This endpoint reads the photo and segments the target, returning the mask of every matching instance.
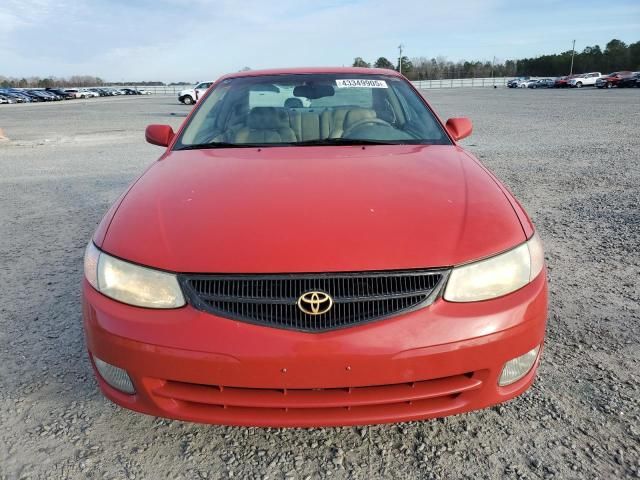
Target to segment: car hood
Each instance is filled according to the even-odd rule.
[[[108,253],[141,264],[176,272],[261,273],[384,270],[449,266],[488,256],[510,248],[524,241],[525,235],[511,204],[494,179],[473,159],[458,146],[278,147],[173,151],[152,165],[125,196],[113,217],[101,246]]]

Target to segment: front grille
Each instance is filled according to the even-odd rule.
[[[473,371],[464,374],[435,379],[397,384],[360,387],[298,389],[276,388],[255,388],[197,384],[167,380],[153,389],[153,393],[158,396],[184,402],[214,405],[226,408],[232,407],[290,409],[325,408],[345,408],[372,405],[379,405],[411,402],[440,397],[454,397],[468,391],[481,389],[483,382]]]
[[[375,423],[436,417],[460,411],[481,394],[488,374],[485,369],[441,378],[394,384],[336,388],[257,388],[202,384],[156,379],[148,384],[151,388],[151,396],[160,407],[170,405],[172,414],[188,420],[234,425],[291,426],[345,425]]]
[[[312,332],[319,332],[351,326],[385,318],[426,306],[434,300],[443,284],[448,272],[443,270],[425,270],[421,271],[370,272],[356,273],[255,275],[180,275],[179,279],[188,302],[196,308],[219,316],[272,327]],[[298,301],[301,295],[315,291],[327,294],[333,299],[333,306],[327,312],[314,315],[306,313],[299,308]]]

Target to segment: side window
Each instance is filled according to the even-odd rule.
[[[431,113],[422,103],[417,94],[413,92],[407,84],[403,81],[392,81],[392,86],[394,90],[406,122],[402,128],[406,131],[412,131],[422,138],[435,140],[439,140],[443,138],[443,133],[441,128]]]
[[[390,93],[393,89],[372,89],[373,101],[373,107],[377,117],[391,124],[403,123],[401,114],[399,117],[396,107],[394,108],[390,97]],[[396,105],[400,108],[398,104],[398,100],[394,97],[393,99]]]
[[[400,104],[405,116],[407,122],[411,122],[413,120],[417,117],[417,114],[413,108],[407,104],[405,97],[406,96],[400,95],[396,95],[397,98]]]
[[[196,111],[190,122],[190,126],[185,133],[180,141],[185,144],[202,143],[210,140],[220,133],[221,126],[217,125],[218,120],[222,117],[216,114],[223,109],[226,103],[227,93],[232,82],[226,81],[217,87],[211,94],[208,101]]]

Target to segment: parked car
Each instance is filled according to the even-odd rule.
[[[517,85],[518,88],[528,88],[530,85],[535,84],[536,84],[538,80],[536,79],[529,79],[527,80],[523,80],[518,82]]]
[[[0,94],[4,95],[5,97],[14,99],[16,103],[28,103],[33,101],[31,97],[27,95],[20,91],[13,89],[0,89]]]
[[[397,422],[445,416],[487,407],[510,399],[526,391],[534,381],[544,342],[547,313],[547,283],[542,243],[522,206],[483,164],[457,142],[473,132],[469,118],[452,118],[442,123],[427,102],[403,76],[393,70],[361,68],[316,68],[239,72],[220,78],[187,119],[178,136],[169,125],[150,125],[146,131],[147,142],[164,147],[160,160],[151,165],[106,214],[87,246],[84,259],[83,320],[88,353],[101,391],[117,405],[151,415],[216,424],[302,427]],[[290,99],[307,100],[309,109]]]
[[[36,99],[38,101],[52,101],[55,99],[50,96],[43,93],[43,91],[35,90],[23,90],[25,94],[29,95]]]
[[[13,100],[14,103],[25,103],[25,100],[19,97],[8,90],[8,89],[4,88],[0,88],[0,95],[4,96],[6,98]]]
[[[526,86],[529,88],[534,88],[532,89],[541,88],[550,88],[554,87],[555,79],[547,78],[543,78],[545,79],[540,79],[536,81],[531,82]]]
[[[102,88],[95,87],[93,88],[89,88],[88,90],[97,94],[97,96],[102,97],[107,96],[109,95],[107,91],[106,90]]]
[[[179,92],[178,99],[182,103],[187,105],[191,105],[197,102],[197,101],[206,91],[213,83],[211,80],[207,82],[202,82],[198,83],[195,87],[188,89],[183,90]]]
[[[12,104],[17,102],[12,98],[11,97],[0,94],[0,104]]]
[[[508,81],[507,83],[507,87],[512,88],[516,88],[518,87],[520,82],[529,80],[531,78],[527,76],[525,77],[517,77]]]
[[[570,75],[568,76],[563,76],[556,79],[554,83],[554,88],[565,88],[569,87],[569,82],[577,75]]]
[[[82,88],[84,89],[80,89],[80,92],[86,95],[86,98],[97,97],[101,96],[99,94],[99,93],[91,89],[87,88]]]
[[[42,89],[35,89],[37,90],[32,90],[32,92],[36,93],[45,98],[45,100],[50,101],[58,101],[63,100],[63,97],[52,92],[48,90]]]
[[[144,89],[138,89],[138,93],[141,95],[151,95],[152,93],[151,91]]]
[[[614,72],[610,74],[604,75],[596,80],[595,84],[597,88],[611,88],[618,85],[621,79],[626,76],[630,76],[633,72],[625,71],[618,72]]]
[[[578,75],[568,81],[568,86],[572,88],[581,88],[585,86],[595,86],[598,78],[602,77],[602,74],[599,72],[594,72],[588,73]]]
[[[45,100],[41,97],[31,93],[26,90],[22,89],[13,89],[13,90],[16,94],[21,95],[28,98],[32,102],[41,102]]]
[[[121,91],[122,91],[124,95],[138,95],[138,93],[136,89],[130,88],[122,88]]]
[[[45,90],[53,93],[61,97],[66,100],[75,98],[75,95],[62,89],[56,88],[48,88]]]
[[[637,81],[640,76],[640,72],[629,72],[629,75],[622,76],[618,84],[619,87],[624,88],[633,87],[637,86]]]
[[[74,95],[75,98],[86,98],[86,95],[80,92],[78,89],[67,88],[63,90],[73,95]]]

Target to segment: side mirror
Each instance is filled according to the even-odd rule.
[[[147,142],[159,146],[166,147],[169,145],[175,134],[172,128],[168,125],[163,125],[153,124],[148,126],[145,131],[145,137]]]
[[[457,141],[467,137],[471,135],[473,129],[471,119],[464,117],[457,117],[448,119],[445,126],[453,138]]]

